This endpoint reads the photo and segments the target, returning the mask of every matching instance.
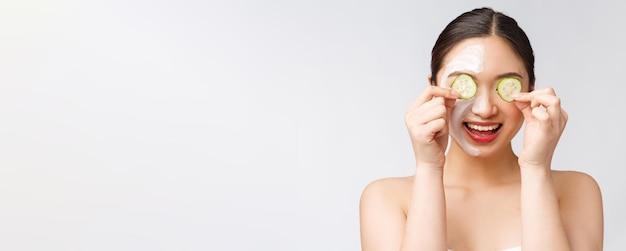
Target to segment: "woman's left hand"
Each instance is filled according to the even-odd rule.
[[[550,168],[553,154],[561,135],[565,128],[568,119],[568,115],[561,107],[561,101],[552,88],[541,88],[528,93],[519,93],[514,96],[514,103],[523,114],[526,123],[524,132],[523,147],[518,160],[520,167],[525,168],[527,167],[532,168],[537,167]]]

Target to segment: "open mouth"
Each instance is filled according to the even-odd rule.
[[[470,138],[477,142],[482,143],[486,143],[490,142],[495,139],[499,130],[502,126],[502,124],[497,124],[483,125],[473,124],[468,122],[464,122],[463,124],[466,131]]]

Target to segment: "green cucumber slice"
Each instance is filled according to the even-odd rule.
[[[510,77],[505,77],[498,82],[497,88],[496,90],[498,94],[501,98],[502,99],[507,102],[511,102],[513,101],[513,97],[512,96],[517,93],[521,92],[522,88],[522,84],[520,80],[516,78]]]
[[[468,99],[472,98],[476,94],[477,88],[477,86],[472,77],[466,74],[461,74],[455,78],[451,85],[451,88],[459,93],[459,97],[463,99]]]

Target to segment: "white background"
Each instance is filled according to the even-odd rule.
[[[141,0],[89,1],[69,0],[47,1],[1,1],[0,6],[0,250],[359,250],[358,200],[364,186],[377,178],[412,175],[413,158],[403,119],[405,110],[425,85],[429,71],[430,51],[439,33],[456,15],[476,7],[490,6],[514,17],[528,34],[536,52],[537,87],[554,86],[571,118],[557,150],[553,168],[587,172],[596,178],[603,192],[605,211],[605,250],[620,250],[626,235],[626,165],[621,150],[626,139],[623,123],[626,86],[623,75],[626,59],[624,30],[626,2],[578,1],[429,1],[208,1],[153,1]]]

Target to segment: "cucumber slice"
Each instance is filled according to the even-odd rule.
[[[521,92],[522,88],[522,85],[520,80],[516,78],[511,77],[507,77],[502,79],[498,82],[498,83],[496,91],[501,98],[502,99],[507,102],[512,102],[513,100],[512,96],[517,93]]]
[[[459,97],[463,99],[468,99],[472,98],[476,94],[477,88],[477,86],[472,77],[466,74],[461,74],[455,78],[452,84],[451,83],[451,88],[459,93]]]

